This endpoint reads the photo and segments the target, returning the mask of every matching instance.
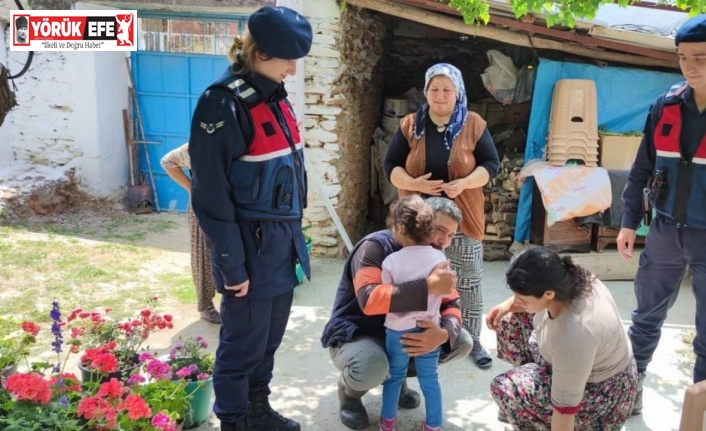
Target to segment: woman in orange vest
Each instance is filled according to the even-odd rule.
[[[424,91],[428,103],[421,106],[417,112],[402,119],[398,130],[393,136],[384,159],[384,169],[392,184],[398,188],[400,196],[417,193],[423,196],[443,196],[453,199],[462,211],[463,219],[459,229],[446,253],[458,277],[457,287],[461,300],[463,325],[472,336],[474,343],[470,356],[478,367],[484,369],[492,366],[492,359],[480,343],[483,306],[481,284],[483,268],[483,239],[485,228],[484,199],[482,188],[497,172],[499,165],[498,154],[485,122],[478,114],[468,111],[465,87],[461,72],[452,65],[440,62],[426,71]]]

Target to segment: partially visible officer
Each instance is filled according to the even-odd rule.
[[[686,82],[675,85],[665,94],[659,97],[650,110],[641,144],[622,196],[625,212],[617,240],[620,256],[626,260],[631,258],[636,235],[635,231],[641,220],[651,214],[650,205],[643,205],[643,199],[656,209],[657,215],[650,225],[645,248],[640,256],[639,268],[634,283],[638,306],[632,313],[632,325],[628,330],[641,379],[632,414],[640,414],[642,410],[642,387],[646,369],[659,342],[662,326],[677,297],[688,264],[693,276],[693,291],[696,297],[696,337],[693,344],[696,357],[693,379],[695,383],[706,379],[706,246],[706,133],[706,15],[700,15],[685,22],[676,33],[675,40],[680,66]]]
[[[213,376],[215,397],[214,412],[221,421],[221,431],[300,431],[300,424],[273,411],[268,400],[276,351],[281,343],[288,320],[297,279],[294,266],[298,258],[306,275],[311,276],[302,225],[302,212],[306,205],[307,186],[303,160],[304,156],[296,121],[283,84],[285,77],[296,74],[296,60],[308,54],[312,41],[312,29],[308,20],[289,8],[265,6],[250,16],[247,31],[235,40],[228,56],[234,63],[201,95],[193,115],[189,145],[192,173],[192,206],[208,241],[218,291],[222,294],[221,309],[222,323]]]

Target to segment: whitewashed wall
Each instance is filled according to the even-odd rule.
[[[95,197],[121,197],[127,180],[127,161],[121,112],[127,105],[128,74],[125,61],[126,53],[116,52],[37,52],[28,73],[15,80],[18,105],[9,113],[0,129],[0,167],[10,168],[12,164],[21,164],[26,171],[26,164],[42,166],[42,172],[52,168],[59,172],[72,167],[83,190]],[[5,55],[7,67],[16,74],[26,62],[27,53],[10,51],[6,43],[0,55]],[[9,41],[9,28],[1,33]]]

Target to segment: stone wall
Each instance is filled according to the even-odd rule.
[[[307,143],[307,154],[314,170],[309,172],[309,207],[304,215],[311,226],[309,233],[315,240],[315,253],[333,256],[343,255],[345,247],[317,190],[315,181],[322,181],[327,194],[335,208],[352,242],[356,242],[365,232],[370,182],[370,150],[372,134],[379,121],[381,111],[383,78],[380,66],[384,51],[383,43],[386,33],[386,26],[380,15],[349,6],[343,15],[320,17],[309,15],[315,34],[315,45],[305,62],[306,78],[306,113],[303,124]]]

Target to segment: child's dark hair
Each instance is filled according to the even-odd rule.
[[[575,264],[569,256],[562,256],[545,247],[531,247],[518,254],[512,259],[506,272],[506,281],[512,291],[519,294],[539,298],[547,291],[551,290],[555,292],[556,300],[568,305],[575,300],[586,296],[590,291],[594,276],[586,269],[579,265]]]
[[[412,195],[396,201],[391,205],[387,219],[387,226],[391,229],[395,226],[403,227],[405,234],[411,238],[417,244],[428,244],[433,230],[433,224],[434,214],[431,206],[424,201],[419,195]]]

